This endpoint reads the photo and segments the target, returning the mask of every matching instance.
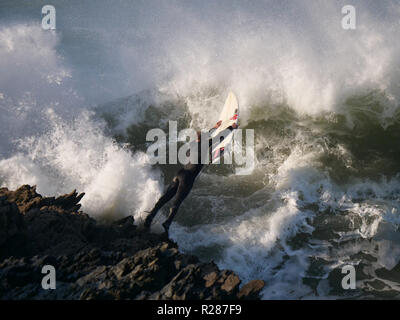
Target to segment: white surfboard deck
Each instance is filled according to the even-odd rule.
[[[237,99],[233,92],[230,92],[226,100],[223,108],[219,116],[218,121],[222,121],[221,125],[211,135],[211,139],[218,136],[225,136],[224,140],[220,142],[216,142],[212,147],[212,153],[211,155],[212,163],[218,163],[223,150],[232,140],[233,136],[233,132],[227,128],[234,124],[238,124],[239,116],[239,107]]]

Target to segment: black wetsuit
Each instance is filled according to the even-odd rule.
[[[162,224],[166,231],[167,231],[179,208],[184,199],[188,196],[193,186],[194,182],[204,165],[201,160],[201,142],[198,142],[198,161],[196,164],[188,163],[181,168],[171,182],[163,196],[158,201],[145,220],[145,227],[149,228],[153,219],[159,210],[161,208],[175,196],[175,198],[172,204],[167,220]],[[212,145],[212,139],[208,138],[208,153]],[[233,130],[230,126],[228,129]],[[209,133],[211,133],[213,129],[211,129]]]

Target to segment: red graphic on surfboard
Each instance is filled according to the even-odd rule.
[[[221,148],[216,150],[213,157],[213,160],[217,158],[219,155],[221,151],[221,154],[224,150],[224,147]]]

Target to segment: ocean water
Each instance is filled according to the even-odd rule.
[[[357,16],[357,30],[343,30],[341,9],[347,1],[157,1],[53,0],[58,24],[55,31],[41,29],[41,1],[2,1],[0,6],[0,185],[13,189],[22,184],[37,185],[38,192],[48,196],[76,190],[87,193],[82,201],[83,210],[101,221],[133,215],[139,224],[177,170],[177,165],[151,165],[147,154],[146,132],[153,128],[167,129],[169,120],[178,121],[178,128],[208,128],[214,124],[228,92],[232,90],[237,94],[240,106],[240,128],[255,130],[255,169],[250,176],[234,175],[235,165],[209,166],[202,173],[171,227],[171,236],[183,251],[192,253],[207,261],[214,260],[220,267],[234,270],[244,282],[261,278],[267,283],[262,293],[264,299],[399,298],[400,292],[400,143],[400,45],[397,41],[400,29],[400,4],[396,1],[353,1]],[[341,268],[352,264],[356,270],[356,290],[343,290]],[[154,225],[155,232],[161,232],[161,216]]]

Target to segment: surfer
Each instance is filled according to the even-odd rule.
[[[195,179],[202,169],[204,165],[201,161],[201,132],[197,131],[197,138],[198,160],[196,164],[189,163],[183,166],[177,173],[164,194],[158,201],[148,215],[145,220],[144,226],[146,229],[150,229],[152,221],[160,209],[175,196],[175,198],[170,209],[169,214],[166,220],[162,225],[167,235],[170,226],[181,204],[190,192],[193,186]],[[214,127],[209,131],[209,135],[221,125],[222,121],[218,121]],[[234,123],[226,129],[232,130],[238,127],[236,123]],[[212,140],[210,137],[208,140],[209,146],[209,150],[212,145]]]

